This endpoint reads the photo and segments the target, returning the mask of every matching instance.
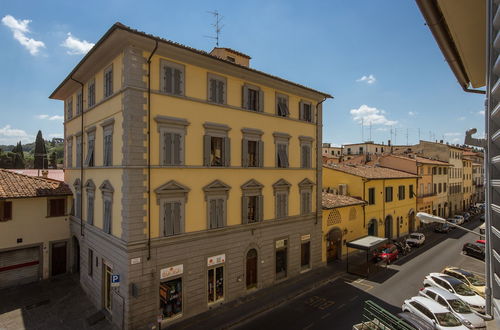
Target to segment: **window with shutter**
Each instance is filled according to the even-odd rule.
[[[103,166],[112,166],[112,152],[113,154],[112,147],[112,140],[113,132],[112,127],[109,127],[109,126],[104,128],[104,133],[103,160]]]
[[[72,97],[70,97],[66,102],[66,110],[67,120],[68,120],[72,119],[73,115],[73,104]]]
[[[213,103],[224,104],[226,103],[226,84],[227,80],[225,77],[219,76],[208,72],[208,100]]]
[[[160,74],[161,72],[160,86],[160,90],[165,93],[177,95],[184,95],[184,66],[180,64],[162,60]]]
[[[104,73],[104,96],[105,98],[111,96],[113,93],[113,69],[112,65],[106,69]]]
[[[95,79],[93,79],[88,83],[87,98],[87,104],[88,108],[89,108],[95,105]]]
[[[276,99],[276,113],[278,116],[287,117],[289,116],[288,101],[288,96],[280,94],[277,94]]]
[[[49,199],[49,209],[48,216],[53,217],[57,217],[66,215],[65,214],[65,201],[64,197],[59,199]]]
[[[91,167],[95,166],[94,165],[94,153],[95,137],[95,133],[88,133],[87,136],[88,143],[87,156],[85,161],[85,165]]]
[[[288,163],[287,145],[285,144],[280,144],[282,143],[278,144],[278,158],[278,167],[282,168],[286,168],[289,166]]]
[[[104,224],[103,229],[105,233],[111,234],[111,225],[112,213],[111,215],[112,209],[112,205],[111,200],[105,199],[104,200]]]
[[[83,98],[82,93],[80,90],[77,94],[76,99],[77,103],[76,104],[76,115],[80,115],[82,112],[83,102]]]
[[[69,137],[66,139],[67,143],[67,153],[66,157],[67,163],[67,167],[70,168],[73,166],[72,160],[73,156],[73,147],[72,149],[73,144],[72,137]]]
[[[302,100],[299,104],[299,119],[309,122],[313,122],[312,105],[311,103],[303,101]]]
[[[0,201],[0,221],[5,221],[12,220],[12,202],[10,201]]]
[[[310,154],[311,146],[307,144],[302,144],[301,149],[301,167],[304,168],[309,168],[311,167],[311,163]]]

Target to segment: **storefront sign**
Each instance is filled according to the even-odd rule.
[[[132,265],[139,264],[141,262],[141,258],[139,257],[131,259],[131,263]]]
[[[312,235],[308,234],[306,235],[302,235],[301,237],[301,241],[309,240],[311,236]]]
[[[281,248],[285,246],[285,241],[287,240],[283,239],[281,240],[279,240],[275,242],[275,245],[276,249]]]
[[[225,254],[220,254],[222,255],[219,255],[207,258],[207,266],[210,266],[208,267],[215,265],[220,264],[225,262],[225,258],[226,258]]]
[[[160,270],[160,279],[164,279],[170,277],[182,274],[183,272],[183,264],[179,264],[181,265],[178,265],[166,268]]]

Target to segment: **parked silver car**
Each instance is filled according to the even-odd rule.
[[[473,312],[469,306],[461,300],[455,295],[443,289],[436,287],[428,287],[422,289],[419,293],[419,295],[429,298],[437,302],[444,307],[448,309],[466,326],[470,329],[486,329],[486,325],[484,320],[480,316]]]

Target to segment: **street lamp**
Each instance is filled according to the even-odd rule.
[[[432,223],[444,223],[454,227],[456,227],[468,232],[475,234],[481,237],[484,236],[477,232],[473,231],[461,226],[454,223],[450,222],[443,218],[423,212],[419,212],[415,215],[420,221],[427,224]]]

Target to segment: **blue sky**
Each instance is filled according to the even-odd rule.
[[[204,36],[212,34],[211,25],[213,18],[207,11],[218,10],[224,17],[220,46],[233,48],[250,55],[252,67],[334,95],[336,99],[326,101],[324,108],[324,141],[339,144],[360,142],[364,131],[364,138],[382,142],[392,138],[393,143],[402,144],[407,143],[417,143],[419,134],[422,139],[442,139],[455,143],[463,141],[464,130],[476,126],[480,134],[484,133],[483,96],[463,92],[441,54],[414,1],[389,0],[323,1],[268,0],[264,1],[142,1],[86,1],[80,2],[51,0],[47,1],[3,1],[0,11],[0,40],[2,44],[0,55],[0,144],[33,141],[38,129],[42,130],[45,138],[62,136],[63,102],[47,99],[50,94],[89,49],[89,44],[97,41],[114,22],[118,21],[137,29],[200,49],[210,51],[215,42]],[[362,131],[361,117],[365,125]]]

